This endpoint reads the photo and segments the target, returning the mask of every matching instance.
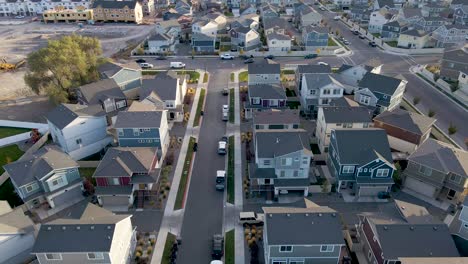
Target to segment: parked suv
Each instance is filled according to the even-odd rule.
[[[214,236],[213,234],[212,245],[212,258],[215,260],[221,260],[222,257],[224,252],[223,253],[224,247],[224,237],[220,234],[215,234]]]
[[[239,223],[243,225],[252,224],[258,224],[263,225],[264,221],[264,214],[258,214],[254,212],[241,212],[239,218]]]
[[[225,187],[226,171],[222,170],[218,170],[216,173],[216,190],[224,190]]]

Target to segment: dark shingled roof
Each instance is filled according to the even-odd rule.
[[[258,97],[264,99],[287,99],[287,97],[285,91],[281,85],[277,84],[253,84],[248,86],[248,93],[249,97]]]
[[[307,73],[331,73],[331,66],[329,65],[321,65],[313,64],[309,64],[307,65],[298,65],[297,70],[298,72],[302,74]]]
[[[262,63],[258,63],[248,64],[248,74],[280,74],[281,72],[281,68],[280,64],[275,63],[261,62]]]
[[[383,94],[389,95],[393,95],[398,87],[402,81],[402,80],[395,78],[379,74],[375,74],[370,72],[367,72],[359,83],[358,86],[362,88],[368,88],[369,90],[379,92]]]
[[[157,76],[153,79],[142,79],[142,87],[139,94],[141,99],[148,97],[153,91],[162,101],[171,100],[176,100],[176,94],[178,87],[177,83],[177,79],[171,77],[167,75],[165,77],[161,77]]]
[[[296,110],[286,109],[282,110],[274,109],[271,109],[263,111],[258,112],[258,111],[253,112],[253,120],[254,124],[300,124],[299,112]]]
[[[90,106],[75,104],[61,104],[46,114],[46,119],[56,126],[57,128],[62,129],[64,128],[78,117],[81,116],[100,116],[105,115],[105,113],[100,105],[90,105]]]
[[[135,8],[137,1],[135,0],[118,1],[102,0],[94,0],[92,6],[93,9],[99,7],[111,9],[121,9],[125,7],[126,6],[128,6],[128,8],[133,9]]]
[[[161,124],[161,120],[163,113],[162,111],[137,111],[133,112],[125,111],[120,111],[117,116],[117,119],[115,124],[115,128],[159,128]]]
[[[110,148],[106,153],[96,169],[93,176],[94,178],[101,177],[127,177],[131,176],[135,173],[149,173],[156,153],[156,148],[144,147],[129,148],[125,147],[117,147],[113,148]]]
[[[396,109],[392,111],[386,111],[377,116],[376,116],[374,120],[384,122],[382,123],[388,124],[395,127],[398,127],[415,134],[422,135],[426,133],[432,126],[436,120],[432,118],[415,113],[399,109]]]
[[[255,142],[257,150],[257,154],[259,158],[272,158],[298,151],[310,151],[309,141],[306,133],[300,132],[259,132],[255,134]]]
[[[372,111],[367,108],[368,107],[364,107],[358,106],[360,107],[323,107],[323,113],[325,117],[325,122],[328,123],[368,123],[372,122]]]
[[[124,99],[126,98],[124,93],[113,79],[105,79],[96,82],[81,86],[77,90],[81,91],[81,96],[78,96],[87,104],[98,104],[109,98],[120,99]]]

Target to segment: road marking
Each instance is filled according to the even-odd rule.
[[[398,56],[404,61],[411,66],[413,66],[413,64],[409,62],[408,61],[404,56],[400,55]]]

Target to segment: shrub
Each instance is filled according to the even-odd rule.
[[[413,98],[413,104],[416,105],[420,102],[420,97],[417,97]]]
[[[431,117],[435,116],[436,112],[433,110],[429,110],[428,115],[430,117]]]
[[[451,123],[448,129],[449,136],[450,135],[452,135],[456,133],[457,131],[457,127],[452,124]]]

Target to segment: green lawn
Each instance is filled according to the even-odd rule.
[[[221,45],[219,49],[222,53],[223,52],[230,51],[231,47],[230,45]]]
[[[328,39],[328,46],[338,46],[336,42],[330,37]]]
[[[87,179],[95,186],[96,186],[96,179],[92,177],[96,169],[97,168],[86,168],[80,167],[79,169],[80,175],[82,178],[86,178]]]
[[[31,132],[31,129],[22,128],[10,127],[0,127],[0,139],[3,138],[9,137],[15,135],[27,132]]]
[[[201,113],[203,106],[205,98],[205,94],[206,90],[202,88],[200,92],[200,97],[198,103],[196,112],[193,125],[194,127],[199,126],[200,121]]]
[[[382,36],[378,33],[371,33],[375,38],[379,38]]]
[[[235,119],[234,113],[235,111],[235,97],[234,88],[231,88],[229,91],[229,121],[230,123],[234,123]]]
[[[190,137],[189,145],[188,147],[184,165],[182,174],[174,206],[174,210],[182,209],[183,207],[183,202],[185,194],[187,187],[188,178],[190,171],[193,153],[193,146],[196,141],[195,137]]]
[[[311,149],[313,154],[321,154],[320,150],[317,144],[310,144]]]
[[[234,82],[234,76],[235,78],[234,73],[231,73],[230,76],[230,81],[233,82]]]
[[[296,94],[295,90],[286,88],[286,96],[289,97],[295,97],[296,95]]]
[[[2,166],[15,161],[19,159],[24,153],[24,152],[19,149],[17,145],[11,145],[1,148],[0,149],[0,174],[3,174],[4,170]]]
[[[234,264],[235,262],[235,244],[234,233],[234,229],[225,233],[225,264]]]
[[[203,83],[207,83],[208,82],[209,74],[205,72],[203,80]]]
[[[176,236],[174,234],[170,233],[168,233],[165,244],[163,254],[161,263],[164,264],[169,264],[171,261],[172,246],[176,240]]]
[[[295,74],[295,71],[293,70],[282,70],[281,72],[283,75],[288,74]]]
[[[234,136],[230,136],[229,138],[228,149],[228,158],[227,179],[227,202],[234,204],[235,193],[234,191],[235,187],[234,180],[234,148],[235,144],[234,140]]]
[[[15,207],[20,205],[23,204],[23,203],[21,199],[14,191],[14,187],[11,181],[11,179],[7,179],[0,187],[0,200],[7,200],[11,207]]]
[[[156,75],[160,73],[162,71],[148,70],[142,70],[142,75]]]
[[[300,102],[298,101],[287,101],[286,103],[289,108],[292,109],[298,109],[300,105]]]
[[[384,43],[386,43],[386,44],[392,47],[397,47],[398,43],[398,41],[389,41]]]
[[[179,75],[183,75],[185,74],[189,75],[189,80],[187,81],[193,82],[197,82],[200,77],[200,73],[196,71],[188,71],[182,70],[184,71],[177,71],[178,76]]]
[[[248,80],[248,71],[244,71],[240,73],[238,79],[239,77],[239,82],[247,82]]]

